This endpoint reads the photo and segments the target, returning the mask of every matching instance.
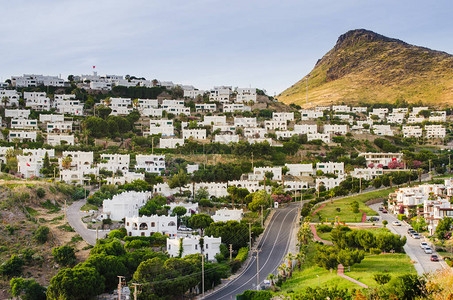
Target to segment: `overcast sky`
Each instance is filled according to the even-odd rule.
[[[175,0],[18,0],[10,1],[0,0],[0,76],[3,81],[13,75],[32,73],[49,75],[90,74],[94,64],[99,74],[131,75],[185,84],[191,84],[200,89],[208,89],[215,85],[250,86],[268,90],[269,94],[279,93],[300,79],[312,69],[317,60],[333,47],[339,35],[351,29],[364,28],[417,45],[453,53],[453,1],[337,0],[187,0],[183,1]]]

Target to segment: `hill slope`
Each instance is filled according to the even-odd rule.
[[[453,104],[453,56],[447,53],[411,45],[399,40],[386,37],[364,29],[350,31],[340,36],[335,46],[320,60],[316,64],[313,70],[305,77],[279,95],[278,100],[288,104],[292,102],[306,107],[306,80],[308,75],[308,98],[309,106],[327,105],[336,103],[383,102],[394,102],[398,99],[413,103],[423,102],[424,104],[443,105]]]

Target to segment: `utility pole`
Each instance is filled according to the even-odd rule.
[[[360,186],[360,195],[362,192],[361,182],[362,178],[361,175],[359,172],[360,176],[359,178]]]
[[[152,154],[153,156],[154,144],[154,138],[151,134],[152,148]]]
[[[451,155],[449,154],[448,158],[449,157],[448,174],[449,173],[451,173]]]
[[[229,259],[231,263],[232,259],[232,253],[233,249],[232,248],[232,244],[229,244],[230,259]]]
[[[202,297],[204,298],[205,293],[204,288],[205,290],[204,285],[204,255],[203,253],[201,254],[202,258]]]
[[[263,225],[264,221],[263,210],[263,205],[259,205],[261,206],[261,227],[265,227]]]
[[[251,155],[252,161],[252,171],[253,173],[254,163],[254,155],[252,151]]]
[[[68,223],[67,222],[67,203],[65,199],[64,206],[64,224]]]
[[[252,247],[251,242],[251,224],[253,223],[249,222],[248,221],[249,229],[249,250],[250,252]]]
[[[257,290],[260,290],[259,282],[260,284],[259,275],[259,252],[261,252],[261,248],[260,250],[258,249],[253,250],[256,252],[257,260]]]
[[[141,284],[136,283],[132,283],[132,284],[134,287],[134,300],[137,300],[138,293],[139,295],[141,292],[142,291],[138,290],[138,288]]]
[[[121,294],[122,290],[123,282],[124,284],[124,278],[126,277],[122,276],[117,276],[119,280],[118,287],[118,300],[121,300],[122,296]]]

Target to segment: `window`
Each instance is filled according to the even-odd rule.
[[[195,250],[198,250],[198,246],[199,245],[195,244]]]

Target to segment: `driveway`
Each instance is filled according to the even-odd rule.
[[[87,229],[86,225],[82,222],[82,218],[90,214],[81,211],[80,209],[86,202],[86,200],[80,200],[75,202],[67,208],[67,219],[69,224],[88,244],[92,245],[96,245],[96,231]],[[106,231],[99,231],[99,238],[103,237]]]
[[[421,249],[420,244],[422,241],[426,242],[431,245],[428,239],[423,237],[420,239],[415,239],[410,236],[407,233],[409,226],[404,223],[400,226],[393,226],[392,222],[397,220],[396,216],[392,214],[384,214],[377,209],[383,204],[376,204],[370,205],[370,208],[378,212],[381,217],[381,221],[386,220],[388,221],[387,229],[388,227],[393,233],[398,234],[402,236],[406,236],[407,242],[404,248],[406,252],[415,263],[414,266],[420,276],[424,273],[429,273],[434,271],[441,270],[446,266],[445,262],[441,261],[437,262],[433,262],[430,260],[431,254],[427,254]],[[432,254],[436,254],[434,250]]]

